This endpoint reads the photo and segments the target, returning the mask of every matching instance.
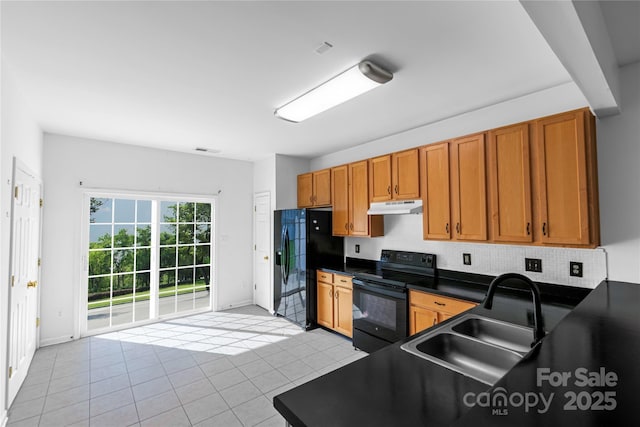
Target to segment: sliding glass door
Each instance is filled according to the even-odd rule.
[[[88,198],[89,220],[89,232],[87,286],[87,331],[95,331],[162,317],[209,309],[211,305],[212,249],[214,202],[209,200],[146,198],[133,198],[125,196],[101,197],[92,195]]]

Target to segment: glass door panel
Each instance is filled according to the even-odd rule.
[[[210,308],[212,204],[188,201],[154,200],[139,200],[123,197],[119,198],[91,197],[89,209],[88,298],[87,330],[94,330],[151,319],[151,307],[157,304],[158,309],[156,317]],[[154,209],[157,213],[157,220],[152,220]],[[157,232],[156,244],[152,237]],[[157,285],[157,292],[151,287]],[[151,294],[156,295],[152,301]]]

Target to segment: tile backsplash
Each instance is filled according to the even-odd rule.
[[[497,275],[508,272],[522,273],[535,281],[588,288],[594,288],[603,280],[607,278],[607,262],[606,253],[603,248],[583,249],[475,243],[464,243],[444,241],[422,241],[422,215],[386,215],[385,220],[385,236],[376,238],[345,238],[345,255],[351,257],[378,260],[382,249],[391,249],[430,253],[437,254],[437,268],[491,275]],[[542,273],[525,271],[525,258],[536,258],[542,260]],[[583,263],[583,277],[569,276],[571,261]],[[464,265],[463,254],[471,254],[471,265]],[[356,243],[360,248],[359,254],[354,251]]]

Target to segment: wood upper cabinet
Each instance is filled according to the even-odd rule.
[[[370,159],[370,198],[371,202],[377,202],[393,200],[412,200],[420,197],[419,164],[418,148],[404,151],[391,154]]]
[[[298,175],[297,180],[297,199],[299,208],[309,207],[313,207],[313,173],[308,173],[304,174]]]
[[[325,169],[304,174],[298,175],[297,181],[298,207],[301,208],[308,207],[331,206],[331,173],[330,169]]]
[[[490,203],[491,236],[493,241],[506,242],[533,242],[532,221],[531,184],[529,133],[529,123],[515,125],[493,130],[488,133],[488,142]]]
[[[424,292],[411,289],[409,292],[409,333],[411,335],[433,326],[447,319],[477,306],[478,305],[474,302]]]
[[[332,179],[332,194],[333,204],[332,229],[334,235],[343,236],[347,235],[376,237],[384,235],[384,218],[380,215],[368,215],[369,202],[368,191],[368,162],[366,160],[346,165],[339,166],[331,169]]]
[[[369,168],[370,172],[369,183],[369,194],[371,202],[382,202],[391,200],[392,196],[391,159],[391,155],[385,155],[379,157],[373,158],[369,160]]]
[[[599,225],[595,142],[594,119],[587,109],[542,118],[535,121],[536,133],[537,187],[540,201],[538,230],[542,244],[599,245]]]
[[[423,205],[423,239],[451,239],[450,187],[449,166],[449,144],[445,142],[422,147],[419,151],[420,155],[420,171]]]
[[[349,217],[350,227],[349,231],[351,235],[362,236],[378,236],[383,234],[380,229],[380,223],[384,224],[382,216],[375,216],[373,220],[375,227],[372,227],[372,217],[367,214],[369,206],[368,187],[368,163],[366,160],[350,164],[348,168],[350,189],[349,190]]]
[[[350,222],[349,204],[348,165],[342,165],[331,169],[331,196],[333,201],[332,216],[332,234],[335,236],[344,236],[349,235],[349,220]]]
[[[393,190],[392,188],[393,199],[402,200],[412,200],[420,198],[419,167],[419,162],[418,149],[412,149],[392,154],[392,180]]]
[[[486,181],[485,168],[485,138],[484,133],[452,140],[450,148],[451,152],[451,179],[453,232],[456,240],[467,240],[482,241],[487,239]]]

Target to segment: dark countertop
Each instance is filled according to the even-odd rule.
[[[328,374],[274,397],[274,407],[294,426],[344,426],[361,425],[374,426],[461,425],[579,425],[596,426],[621,424],[636,425],[640,423],[636,393],[640,385],[640,372],[636,367],[640,356],[640,284],[604,281],[572,310],[565,300],[558,305],[543,302],[543,316],[547,331],[553,329],[539,345],[492,387],[400,350],[401,341]],[[463,402],[465,394],[471,392],[475,396],[485,391],[492,397],[501,388],[517,402],[518,395],[533,398],[532,393],[543,393],[547,399],[554,392],[548,411],[541,413],[542,403],[526,412],[524,407],[513,404],[505,407],[470,407]],[[530,325],[530,317],[525,313],[533,308],[528,296],[524,299],[508,293],[496,296],[492,311],[477,307],[471,311],[520,324]],[[618,376],[615,387],[580,387],[575,384],[577,368],[584,368],[587,373],[599,371],[601,366]],[[537,368],[547,368],[552,372],[571,372],[567,386],[553,386],[545,381],[539,388],[536,384]],[[617,404],[615,410],[587,410],[578,407],[602,397],[597,392],[607,392],[607,405]],[[569,398],[566,392],[582,393],[575,410],[564,410]],[[559,289],[547,290],[547,296]]]

